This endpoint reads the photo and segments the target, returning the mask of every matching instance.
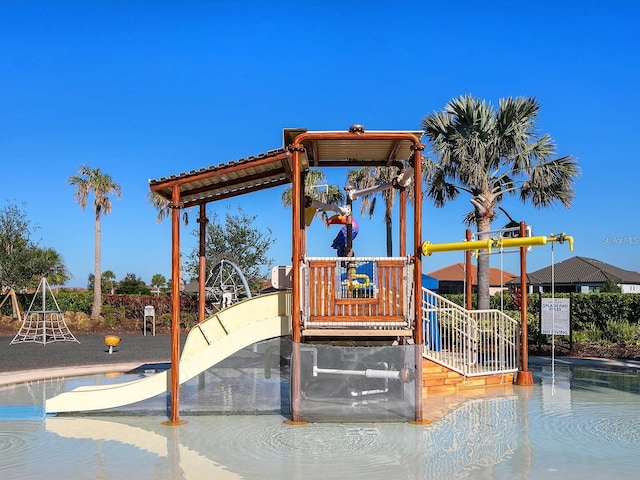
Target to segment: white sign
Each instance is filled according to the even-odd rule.
[[[541,333],[553,335],[569,335],[570,331],[570,299],[564,298],[556,298],[554,299],[546,298],[541,299]]]

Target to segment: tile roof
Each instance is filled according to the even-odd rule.
[[[465,279],[465,267],[464,263],[460,262],[429,273],[428,275],[437,279],[440,281],[456,281],[463,282]],[[490,273],[489,278],[490,286],[498,286],[505,285],[512,279],[516,278],[515,274],[506,271],[502,271],[502,283],[501,280],[501,273],[500,269],[490,268]],[[477,284],[477,267],[472,264],[471,268],[472,284]]]
[[[534,285],[547,284],[551,284],[553,275],[554,284],[594,284],[604,283],[608,280],[612,280],[616,283],[633,284],[640,284],[640,273],[619,268],[595,259],[580,256],[576,256],[558,263],[553,266],[549,266],[539,270],[527,274],[528,283]],[[519,281],[519,277],[514,279],[511,283]]]

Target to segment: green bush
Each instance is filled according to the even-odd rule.
[[[611,343],[640,344],[640,295],[616,293],[596,293],[582,294],[556,293],[554,298],[570,298],[571,304],[571,316],[573,341],[578,343],[582,342]],[[528,324],[528,330],[530,341],[538,341],[540,330],[540,294],[529,294],[527,308]],[[516,319],[520,320],[520,311],[514,307],[513,300],[508,292],[504,292],[503,297],[499,294],[493,295],[490,300],[491,307],[503,311]],[[460,294],[443,295],[451,301],[461,306],[465,304],[464,295]],[[544,294],[543,298],[551,298],[551,294]],[[542,342],[547,344],[547,340],[543,335]]]
[[[624,321],[613,321],[608,324],[605,333],[606,339],[614,343],[633,345],[640,344],[640,326],[636,324],[631,324],[627,321],[623,320]]]
[[[55,297],[62,312],[69,311],[82,312],[90,315],[93,301],[93,292],[82,292],[67,290],[61,290]]]
[[[444,294],[443,297],[452,302],[462,307],[465,307],[465,298],[464,294]],[[475,304],[474,299],[475,301],[475,295],[472,300],[473,304]]]
[[[198,323],[197,315],[192,313],[186,312],[181,312],[181,327],[184,328],[189,329]],[[156,325],[159,327],[169,329],[171,326],[171,313],[165,313],[157,317]]]
[[[195,325],[197,324],[197,315],[190,313],[186,312],[182,312],[181,315],[181,327],[188,329],[190,329]]]
[[[573,330],[572,336],[574,343],[604,343],[604,336],[602,331],[596,327],[597,326],[593,323],[586,325],[581,329]]]
[[[490,297],[490,308],[494,309],[503,310],[518,310],[515,305],[513,299],[512,295],[508,291],[504,291],[502,295],[496,294]]]
[[[634,324],[638,324],[640,317],[640,295],[615,293],[600,293],[598,294],[574,294],[572,297],[572,316],[574,328],[578,329],[590,323],[594,323],[596,327],[603,331],[607,329],[609,323],[613,322],[624,321]]]
[[[102,307],[101,318],[101,322],[105,326],[112,329],[116,328],[117,325],[125,321],[125,309],[122,307],[115,307],[106,305]]]
[[[573,335],[573,341],[578,343],[586,341],[601,343],[613,342],[636,343],[639,328],[640,308],[640,295],[615,293],[590,293],[588,294],[556,294],[555,298],[570,298],[571,312],[571,327]],[[540,295],[530,295],[532,299],[529,310],[539,318]],[[550,298],[550,295],[545,294],[545,298]]]
[[[61,311],[83,312],[90,315],[93,299],[93,292],[82,292],[71,290],[62,289],[53,295]],[[19,303],[23,311],[27,311],[33,302],[35,293],[17,293],[16,295]],[[11,313],[11,301],[6,301],[2,308],[2,314],[7,315]],[[54,303],[47,291],[47,309],[54,309]],[[36,303],[41,301],[41,293],[38,293],[38,297],[33,306],[34,309],[41,309],[41,305]]]
[[[157,326],[159,327],[166,328],[170,328],[171,324],[171,314],[169,313],[165,313],[157,317]]]
[[[537,341],[540,331],[539,327],[539,323],[537,317],[529,312],[527,312],[527,331],[530,342]],[[521,314],[520,310],[504,310],[504,313],[509,316],[515,320],[520,324],[521,320]]]
[[[144,311],[145,306],[154,306],[157,319],[164,314],[170,314],[171,310],[171,296],[167,295],[108,295],[103,297],[103,304],[106,305],[123,307],[127,318],[132,318],[143,319]],[[197,298],[184,295],[180,297],[180,308],[182,312],[197,314],[198,309]]]

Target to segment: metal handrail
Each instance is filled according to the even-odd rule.
[[[498,310],[469,311],[423,287],[422,292],[422,315],[425,341],[423,356],[465,376],[511,373],[518,371],[519,352],[520,323]]]

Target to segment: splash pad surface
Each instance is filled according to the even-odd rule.
[[[640,381],[637,368],[614,369],[590,365],[533,365],[535,386],[514,389],[512,394],[490,398],[463,401],[458,408],[427,426],[404,423],[310,423],[299,427],[285,424],[286,416],[278,412],[284,400],[276,400],[261,414],[224,415],[194,414],[182,416],[189,422],[181,427],[163,427],[164,414],[135,416],[133,411],[89,416],[42,417],[43,399],[70,385],[123,381],[103,375],[37,381],[0,387],[0,402],[5,413],[0,421],[0,476],[8,478],[120,478],[133,475],[142,478],[238,478],[255,479],[304,478],[405,478],[412,479],[487,478],[502,479],[518,477],[541,478],[636,478],[640,462],[637,453],[640,447]],[[268,382],[256,382],[260,375],[252,376],[250,368],[238,369],[229,364],[207,372],[224,380],[217,395],[230,401],[241,396],[245,401],[262,396],[275,398],[285,390],[284,379],[275,374]],[[197,379],[185,390],[197,396]],[[7,414],[9,405],[17,407],[12,418]],[[158,399],[151,410],[162,406]]]

